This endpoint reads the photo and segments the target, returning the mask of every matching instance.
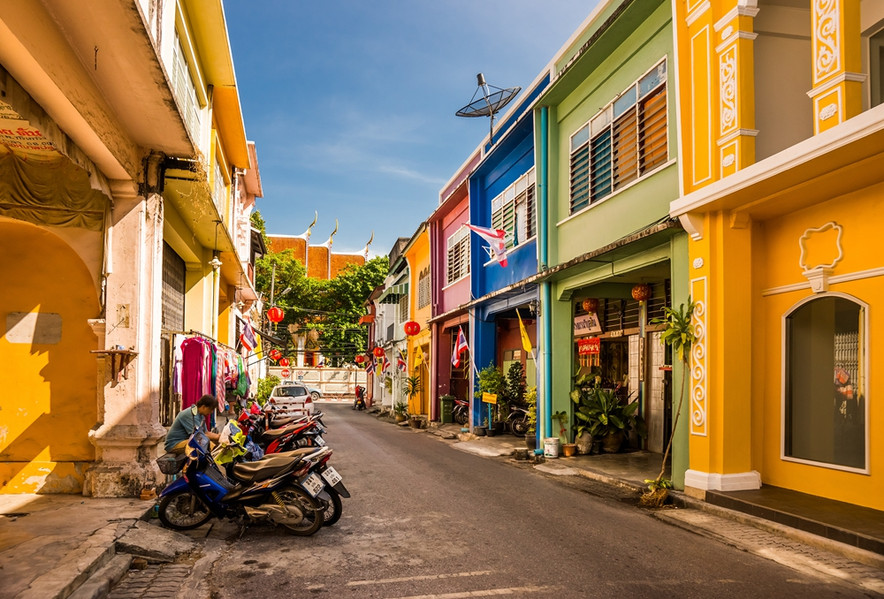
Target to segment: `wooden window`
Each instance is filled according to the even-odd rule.
[[[470,270],[470,240],[469,229],[462,227],[449,237],[447,243],[447,263],[446,284],[451,284],[469,274]]]

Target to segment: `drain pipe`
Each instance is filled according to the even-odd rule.
[[[552,359],[551,354],[551,296],[550,285],[549,281],[543,281],[540,288],[541,296],[540,310],[542,335],[541,353],[542,359],[543,393],[543,438],[551,437],[552,391],[551,372]],[[549,238],[548,219],[548,106],[542,106],[540,110],[540,153],[538,166],[540,171],[538,179],[540,184],[539,197],[539,271],[544,271],[548,269],[548,243]]]

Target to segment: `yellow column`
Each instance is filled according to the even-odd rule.
[[[718,126],[716,131],[718,148],[716,169],[721,179],[755,162],[755,138],[758,132],[755,128],[754,85],[754,41],[757,35],[753,30],[753,20],[759,9],[753,7],[736,5],[714,24],[716,41],[715,50],[717,58],[717,77],[718,97],[717,108]]]
[[[814,131],[818,134],[831,128],[862,112],[862,83],[865,78],[861,71],[860,1],[855,0],[812,0],[813,89],[808,92],[813,102]]]
[[[760,475],[752,470],[751,447],[751,351],[752,317],[751,222],[744,216],[722,212],[703,215],[703,235],[695,237],[690,244],[691,263],[690,280],[691,297],[695,303],[694,322],[698,340],[692,348],[688,416],[690,420],[690,467],[685,476],[686,492],[700,496],[707,490],[731,490],[759,488]]]

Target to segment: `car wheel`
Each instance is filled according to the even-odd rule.
[[[321,398],[321,394],[317,391],[313,391],[312,393],[311,391],[311,396],[314,402],[319,400]]]

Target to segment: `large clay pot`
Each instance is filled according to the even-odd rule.
[[[606,453],[615,453],[619,452],[625,438],[625,434],[621,431],[618,430],[610,433],[602,438],[602,450]]]
[[[577,444],[573,443],[567,443],[562,445],[563,453],[564,457],[570,457],[574,456],[577,452]]]
[[[577,451],[579,455],[588,455],[591,453],[593,441],[593,437],[586,431],[583,431],[576,439],[577,447]]]

